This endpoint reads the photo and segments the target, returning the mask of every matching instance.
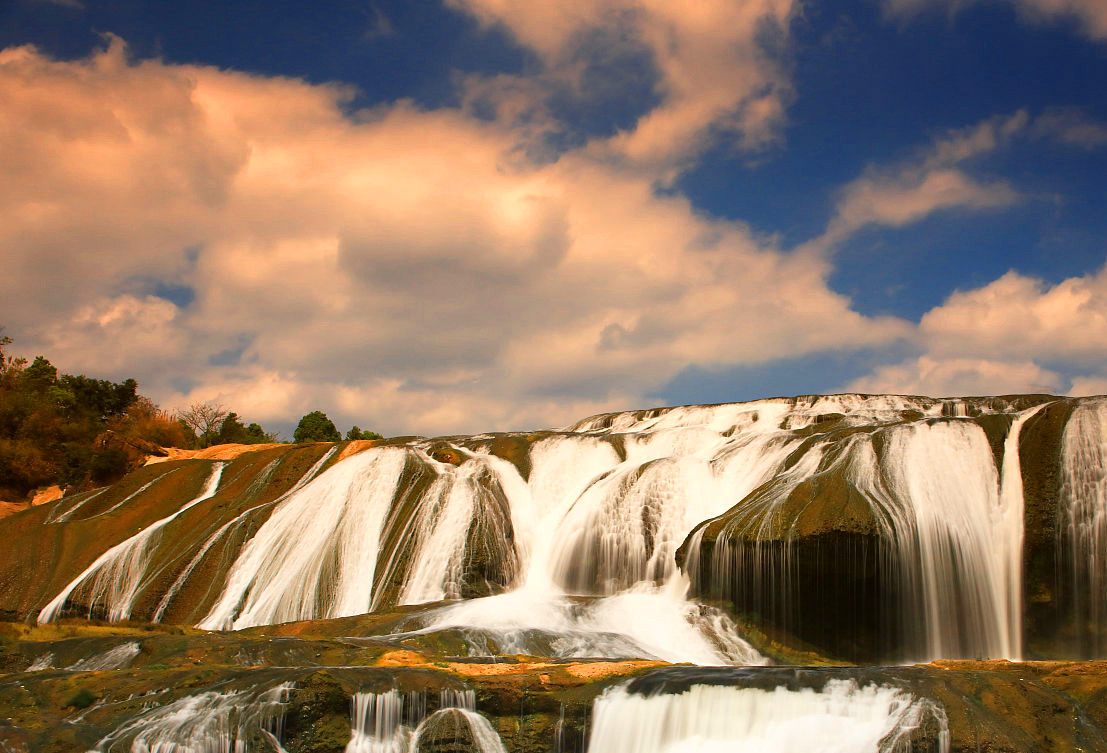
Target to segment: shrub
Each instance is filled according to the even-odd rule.
[[[341,440],[341,436],[333,422],[322,411],[312,411],[301,418],[294,434],[294,441],[298,443],[323,441],[330,442],[336,442]]]
[[[374,440],[383,439],[383,436],[375,432],[367,430],[361,430],[358,426],[354,425],[347,433],[345,439],[348,440]]]
[[[84,709],[92,705],[96,700],[96,696],[86,688],[82,688],[74,693],[65,703],[63,706],[78,709]]]
[[[124,475],[128,469],[129,458],[126,452],[116,447],[109,447],[98,452],[93,456],[90,471],[93,481],[103,484],[112,482]]]

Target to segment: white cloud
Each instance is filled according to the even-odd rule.
[[[972,355],[986,357],[1060,359],[1076,363],[1097,363],[1107,356],[1104,345],[1107,340],[1107,268],[1091,275],[1069,278],[1053,286],[1011,271],[983,288],[955,293],[943,304],[924,315],[919,327],[922,338],[931,352],[943,355]]]
[[[1033,131],[1036,136],[1053,140],[1066,144],[1087,149],[1093,149],[1107,144],[1107,125],[1089,118],[1086,113],[1074,108],[1059,108],[1045,111],[1035,119]]]
[[[781,252],[751,235],[746,226],[699,217],[684,198],[657,196],[652,175],[596,159],[592,146],[564,154],[556,162],[535,164],[518,155],[518,131],[453,110],[423,111],[406,102],[347,116],[347,89],[155,61],[129,62],[119,41],[85,61],[56,62],[27,47],[0,51],[0,243],[7,253],[0,288],[8,330],[21,348],[42,348],[64,370],[138,379],[143,390],[165,405],[220,398],[251,421],[288,421],[319,407],[338,420],[397,434],[556,426],[596,411],[637,405],[689,364],[757,363],[816,351],[878,346],[911,334],[900,319],[862,317],[825,284],[830,267],[816,255]],[[162,285],[190,288],[195,299],[180,307],[154,295]]]
[[[522,44],[534,50],[545,64],[549,78],[580,94],[582,72],[615,47],[646,52],[658,72],[655,90],[660,103],[639,117],[632,128],[591,144],[594,155],[653,170],[673,170],[701,152],[714,136],[728,132],[737,146],[746,149],[759,149],[777,138],[792,91],[782,58],[790,23],[800,6],[796,0],[747,0],[739,4],[724,0],[578,0],[554,3],[513,2],[509,0],[451,0],[451,4],[475,16],[484,24],[505,27]],[[496,80],[499,102],[509,114],[534,116],[535,103],[546,91],[532,82],[505,88],[504,76]]]
[[[1008,392],[1059,392],[1071,381],[1070,395],[1100,394],[1107,391],[1107,382],[1102,375],[1107,356],[1107,267],[1093,274],[1070,278],[1053,285],[1012,271],[980,288],[956,292],[921,318],[916,340],[926,353],[916,360],[881,367],[848,385],[845,389],[870,392],[905,391],[934,395],[993,394]],[[1068,378],[1056,371],[1063,368]]]
[[[1074,396],[1090,396],[1107,395],[1107,376],[1094,376],[1084,376],[1078,377],[1072,380],[1072,385],[1068,394]]]
[[[869,167],[860,177],[841,188],[833,217],[822,235],[807,243],[805,248],[822,253],[832,249],[862,228],[872,225],[899,227],[922,220],[936,212],[954,210],[984,210],[1010,206],[1022,198],[1007,181],[997,180],[986,182],[975,179],[964,171],[962,163],[995,149],[1026,129],[1029,117],[1021,110],[1012,115],[990,118],[972,127],[948,132],[911,158],[897,164]]]
[[[928,355],[897,364],[880,366],[870,375],[855,380],[842,389],[847,392],[925,395],[937,397],[1056,392],[1062,382],[1061,376],[1030,361],[997,361],[973,358],[935,358]]]

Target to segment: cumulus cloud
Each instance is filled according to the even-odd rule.
[[[705,219],[681,197],[656,195],[653,175],[597,158],[591,145],[565,153],[555,162],[533,162],[519,155],[517,129],[453,109],[426,111],[404,102],[350,115],[348,89],[203,67],[128,60],[122,41],[84,60],[57,62],[26,46],[0,52],[0,242],[7,251],[0,286],[7,326],[21,347],[46,351],[63,369],[139,379],[144,390],[165,405],[220,398],[253,421],[288,421],[315,407],[330,410],[333,418],[394,433],[432,433],[561,425],[594,411],[636,406],[689,364],[757,363],[816,351],[878,346],[911,334],[903,320],[863,317],[825,284],[830,267],[819,256],[781,252],[736,223]],[[165,288],[190,291],[183,299],[166,300]]]
[[[1100,0],[988,0],[992,2],[1006,2],[1014,6],[1022,17],[1031,22],[1037,23],[1063,21],[1075,22],[1081,33],[1093,39],[1107,40],[1107,5]],[[884,0],[885,11],[893,17],[908,18],[922,12],[942,8],[954,13],[967,5],[985,1],[978,0]]]
[[[1102,375],[1098,376],[1080,376],[1073,379],[1071,387],[1068,394],[1075,396],[1090,396],[1107,395],[1107,376]]]
[[[729,134],[736,147],[757,150],[777,139],[791,91],[784,61],[784,45],[792,18],[800,6],[795,0],[748,0],[738,4],[725,0],[674,1],[668,0],[577,0],[555,3],[524,3],[501,0],[450,0],[451,5],[471,14],[486,25],[499,25],[539,56],[547,71],[545,86],[531,81],[507,87],[504,77],[497,77],[494,99],[509,115],[535,117],[535,101],[549,95],[549,84],[562,84],[556,91],[583,94],[583,74],[611,57],[612,48],[644,52],[656,70],[657,105],[640,115],[632,126],[611,136],[597,138],[592,145],[593,154],[652,170],[673,170],[704,149],[714,135]]]
[[[1029,358],[1060,359],[1081,363],[1096,363],[1103,359],[1107,332],[1107,268],[1091,275],[1069,278],[1053,286],[1011,271],[989,285],[971,291],[955,292],[943,305],[925,314],[920,323],[920,334],[930,350],[943,355],[964,354]]]
[[[935,395],[1013,392],[1057,392],[1069,385],[1071,395],[1100,394],[1107,391],[1107,379],[1104,375],[1107,357],[1102,343],[1107,342],[1107,266],[1096,273],[1075,277],[1050,285],[1038,279],[1011,272],[980,288],[953,293],[945,302],[921,317],[916,340],[926,353],[916,360],[884,367],[846,386],[851,391],[904,391]],[[1063,365],[1069,376],[1062,375],[1045,364]]]

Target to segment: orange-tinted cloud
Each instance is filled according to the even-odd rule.
[[[617,44],[646,51],[657,70],[657,105],[640,116],[633,126],[611,137],[597,138],[591,146],[595,156],[655,171],[671,171],[697,155],[721,133],[741,148],[758,149],[777,139],[792,91],[785,64],[789,25],[800,6],[795,0],[648,0],[579,0],[555,3],[524,3],[501,0],[451,0],[452,5],[472,14],[484,24],[502,26],[539,55],[550,78],[575,87],[592,51],[588,47],[599,29],[604,32],[602,47]],[[500,102],[509,113],[530,112],[544,90],[530,86],[513,86]],[[504,93],[503,76],[496,85]]]
[[[911,333],[899,319],[862,317],[825,284],[829,266],[817,257],[781,252],[740,225],[699,217],[684,198],[657,196],[653,174],[596,158],[591,145],[562,155],[556,162],[532,163],[518,152],[519,132],[453,109],[426,111],[404,102],[350,115],[348,89],[203,67],[129,60],[121,41],[85,60],[61,62],[26,47],[0,52],[0,236],[8,266],[0,284],[8,330],[22,347],[52,354],[63,369],[138,378],[145,390],[167,406],[215,397],[255,421],[291,420],[315,407],[385,431],[429,433],[563,424],[592,411],[638,405],[688,364],[756,363],[820,350],[881,345]],[[188,289],[184,300],[158,293],[163,289]]]

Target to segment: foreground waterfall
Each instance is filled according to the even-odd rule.
[[[726,751],[730,753],[887,753],[910,750],[910,735],[931,717],[939,723],[939,752],[950,750],[944,712],[929,701],[921,700],[893,687],[870,685],[861,687],[849,680],[829,680],[822,690],[776,688],[772,690],[694,684],[682,693],[645,696],[632,693],[620,686],[609,690],[595,702],[588,753],[678,753],[682,751]]]
[[[394,690],[382,694],[359,693],[354,696],[351,738],[344,753],[415,753],[427,749],[437,750],[445,739],[453,749],[472,750],[482,753],[506,753],[502,741],[487,719],[476,711],[474,691],[442,691],[439,698],[439,709],[427,716],[426,694],[414,692],[402,694]]]
[[[249,690],[220,693],[208,692],[186,697],[149,711],[121,727],[100,741],[91,753],[109,753],[128,750],[137,753],[251,753],[255,751],[283,751],[279,741],[290,684],[283,684],[261,692]]]
[[[781,753],[971,753],[975,751],[1081,750],[1107,753],[1107,663],[974,661],[984,657],[1048,659],[1103,655],[1107,641],[1107,400],[1024,396],[953,399],[841,395],[600,415],[562,429],[527,433],[279,445],[256,450],[218,449],[221,460],[169,460],[137,469],[119,482],[0,519],[0,534],[19,546],[0,547],[0,750],[156,753],[301,753],[677,753],[694,750]]]
[[[717,486],[752,486],[759,478],[738,462],[740,479],[715,477],[704,460],[688,458],[682,465],[694,475],[669,479],[657,455],[672,449],[646,441],[624,462],[607,443],[556,435],[530,447],[531,481],[524,481],[517,466],[477,448],[451,447],[451,462],[441,462],[419,448],[374,448],[339,463],[283,501],[245,547],[230,570],[222,594],[198,626],[209,629],[240,628],[283,621],[360,614],[392,603],[409,604],[510,589],[514,597],[496,596],[484,607],[479,599],[435,617],[433,624],[493,631],[509,644],[511,633],[560,632],[564,649],[577,655],[653,656],[706,663],[759,662],[760,658],[717,613],[697,626],[686,605],[672,552],[703,515],[721,511],[725,497]],[[574,593],[610,595],[609,602],[581,612],[564,597]],[[660,617],[643,625],[630,606],[652,608]],[[640,522],[630,529],[620,529],[627,517]],[[667,497],[657,494],[659,480],[667,483]],[[596,538],[615,543],[597,551]],[[634,634],[629,637],[612,642],[611,634]],[[661,470],[641,472],[643,463]]]

